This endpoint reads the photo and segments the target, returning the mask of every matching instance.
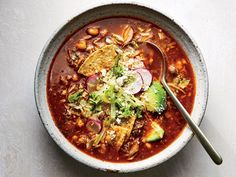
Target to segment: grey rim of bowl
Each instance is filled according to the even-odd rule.
[[[97,169],[105,171],[110,171],[122,173],[139,171],[151,168],[156,166],[170,159],[174,156],[186,146],[192,138],[193,137],[193,133],[192,132],[186,140],[186,141],[182,143],[176,151],[168,157],[164,159],[163,160],[148,166],[136,168],[135,170],[129,169],[131,170],[117,170],[104,168],[100,168],[95,165],[92,165],[85,162],[87,161],[83,161],[74,155],[69,152],[63,147],[59,143],[57,139],[48,132],[51,130],[48,130],[42,117],[42,115],[39,108],[39,97],[41,97],[37,94],[38,92],[38,76],[40,72],[40,68],[44,53],[50,44],[50,43],[63,27],[78,16],[88,11],[100,8],[100,7],[116,5],[126,5],[135,6],[148,9],[149,11],[153,11],[158,13],[170,20],[174,24],[182,30],[188,37],[192,43],[196,50],[199,57],[200,57],[202,64],[202,68],[205,74],[206,79],[205,80],[207,81],[205,86],[206,88],[206,96],[204,105],[202,106],[203,110],[201,117],[201,118],[198,125],[200,125],[204,117],[207,105],[209,92],[209,82],[207,68],[201,52],[195,41],[189,33],[183,26],[178,23],[171,17],[162,12],[158,9],[158,10],[152,8],[146,5],[140,3],[134,2],[136,3],[127,3],[123,2],[121,3],[117,2],[119,3],[113,3],[94,5],[90,8],[85,10],[78,14],[77,14],[68,20],[59,27],[51,36],[47,41],[43,48],[38,60],[35,72],[34,81],[34,94],[37,110],[39,114],[41,120],[45,128],[54,141],[64,152],[72,157],[76,160],[83,163],[84,164]]]

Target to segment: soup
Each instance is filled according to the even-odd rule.
[[[166,79],[168,84],[190,114],[194,105],[195,89],[195,79],[193,69],[189,60],[184,51],[170,35],[158,26],[142,20],[129,17],[111,17],[93,22],[79,29],[67,38],[61,46],[54,58],[49,69],[47,83],[47,97],[50,110],[56,125],[66,139],[83,152],[91,156],[102,160],[116,162],[129,162],[142,160],[156,154],[164,149],[172,143],[179,135],[186,125],[186,123],[160,83],[161,67],[161,58],[155,50],[146,45],[145,41],[151,41],[160,47],[166,54],[168,58],[167,64],[168,64]]]

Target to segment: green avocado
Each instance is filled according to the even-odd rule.
[[[152,122],[151,125],[152,129],[145,135],[144,140],[146,142],[151,142],[156,141],[163,138],[164,134],[164,130],[159,126],[160,125],[155,122]]]
[[[145,107],[147,111],[154,112],[156,112],[160,114],[166,109],[166,91],[165,91],[160,83],[156,81],[154,81],[152,85],[151,85],[147,91],[145,91],[141,97],[142,101],[143,102]]]

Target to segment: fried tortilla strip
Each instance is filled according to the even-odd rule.
[[[136,116],[131,116],[133,117],[130,117],[126,123],[127,124],[125,124],[121,126],[127,129],[125,140],[126,142],[128,140],[132,131],[136,118]]]
[[[78,71],[78,73],[82,74],[86,76],[90,76],[102,70],[103,69],[111,69],[115,63],[115,56],[117,55],[115,49],[117,48],[113,45],[107,45],[97,50],[87,57],[83,63],[80,67]]]
[[[119,150],[123,144],[125,140],[128,130],[128,129],[121,126],[113,125],[112,128],[115,132],[116,135],[114,141],[114,146],[117,151],[119,151]]]
[[[133,128],[134,123],[136,119],[136,116],[134,116],[130,117],[127,121],[128,122],[126,122],[121,125],[113,125],[112,124],[111,129],[115,131],[115,139],[113,140],[113,144],[116,150],[119,151],[119,150],[122,146],[124,143],[125,142],[129,139],[131,132]],[[106,138],[109,139],[109,137]]]

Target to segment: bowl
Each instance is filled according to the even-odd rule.
[[[187,54],[192,64],[195,73],[196,81],[196,93],[194,107],[191,115],[195,122],[199,125],[204,115],[207,103],[208,93],[208,78],[205,63],[201,54],[196,44],[186,31],[172,19],[161,13],[155,10],[145,6],[134,4],[109,4],[105,5],[94,7],[76,16],[67,22],[53,34],[46,44],[39,58],[35,74],[34,89],[35,87],[35,97],[37,108],[43,124],[52,138],[65,152],[78,161],[91,167],[106,171],[125,172],[131,172],[138,171],[150,168],[160,164],[164,162],[173,156],[178,152],[189,142],[193,135],[192,131],[187,126],[173,143],[159,153],[146,159],[139,161],[127,163],[116,163],[99,160],[88,155],[79,150],[66,139],[56,126],[50,113],[46,93],[46,84],[47,76],[50,64],[54,56],[66,37],[82,26],[98,19],[113,16],[129,16],[139,18],[156,24],[165,30],[174,37]]]

